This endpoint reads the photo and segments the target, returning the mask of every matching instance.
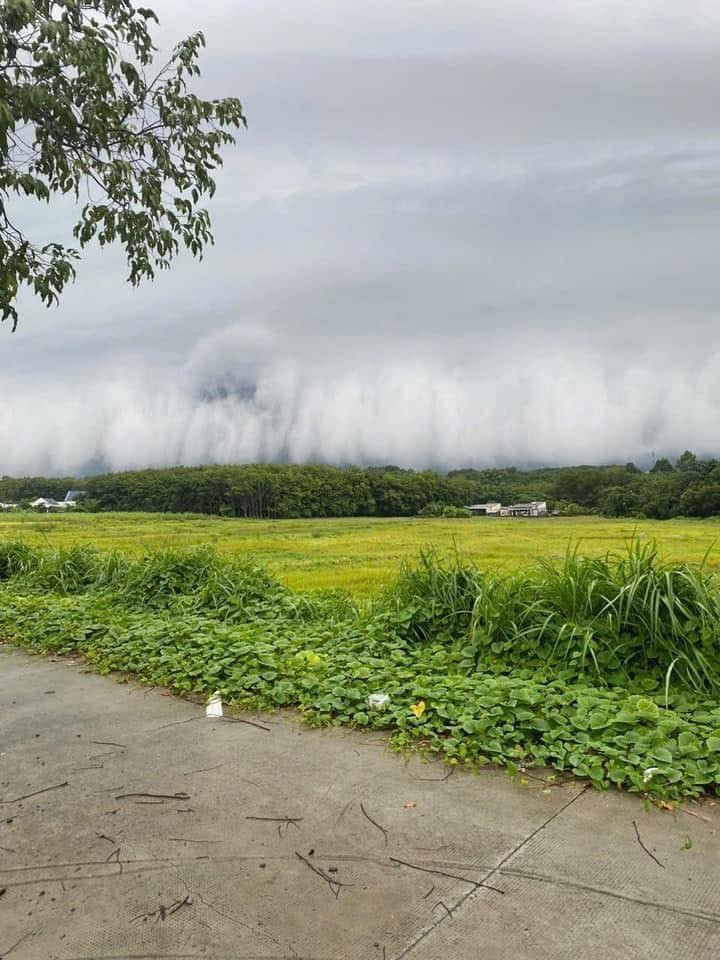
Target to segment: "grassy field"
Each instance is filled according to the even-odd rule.
[[[720,536],[719,521],[676,520],[663,522],[618,520],[595,518],[552,518],[540,520],[471,518],[466,520],[410,519],[352,519],[260,521],[169,515],[131,514],[80,514],[71,515],[7,515],[0,517],[0,539],[16,539],[38,546],[93,545],[103,550],[114,549],[135,553],[149,547],[176,547],[209,543],[222,553],[246,552],[253,555],[289,585],[297,589],[341,587],[359,595],[375,592],[396,575],[402,560],[414,558],[422,548],[433,546],[446,553],[457,547],[463,556],[487,568],[510,569],[528,564],[540,556],[561,557],[570,543],[579,545],[581,553],[597,555],[621,549],[631,537],[657,541],[661,555],[671,560],[699,562],[710,548],[709,567],[720,570],[720,543],[713,547]]]

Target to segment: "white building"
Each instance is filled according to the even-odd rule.
[[[500,516],[502,508],[502,505],[498,502],[488,502],[479,504],[471,505],[466,508],[475,516]]]
[[[76,506],[78,498],[84,495],[85,491],[79,490],[69,490],[62,502],[50,497],[39,497],[30,503],[31,507],[37,509],[43,509],[47,512],[54,510],[65,510]]]
[[[548,515],[547,501],[532,501],[525,503],[518,503],[508,506],[504,506],[497,502],[490,502],[471,505],[466,508],[475,516],[512,517],[539,517]]]
[[[508,515],[516,517],[533,517],[546,516],[548,513],[546,501],[532,501],[525,503],[517,503],[508,507]]]
[[[38,497],[30,503],[30,506],[35,509],[43,509],[47,512],[58,509],[62,510],[68,508],[71,504],[65,501],[58,501],[53,498]]]

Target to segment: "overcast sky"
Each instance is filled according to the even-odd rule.
[[[195,28],[206,33],[201,92],[241,97],[250,123],[226,158],[211,210],[217,243],[201,264],[185,257],[154,283],[130,289],[120,252],[89,250],[59,308],[48,310],[24,295],[18,332],[0,327],[0,473],[77,472],[183,463],[289,460],[437,466],[637,461],[690,449],[720,455],[720,268],[720,4],[715,0],[513,0],[203,0],[156,0],[158,44],[165,47]],[[72,223],[72,208],[57,202],[24,215],[35,239],[65,239]]]

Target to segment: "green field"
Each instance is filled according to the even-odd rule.
[[[134,553],[146,548],[211,544],[221,553],[251,553],[293,589],[344,588],[357,595],[372,593],[394,578],[403,560],[415,558],[421,549],[434,545],[441,552],[451,552],[456,545],[462,555],[485,568],[510,569],[528,564],[538,557],[561,558],[569,544],[578,545],[582,553],[597,555],[621,550],[631,537],[657,541],[661,555],[670,560],[700,562],[709,549],[708,566],[720,569],[720,523],[712,520],[631,521],[596,518],[552,518],[539,520],[474,518],[457,520],[427,519],[370,519],[366,518],[262,521],[172,515],[79,513],[72,515],[7,515],[0,517],[0,539],[18,539],[35,546],[65,546],[82,544]]]

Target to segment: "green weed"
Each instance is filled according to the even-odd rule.
[[[633,546],[621,557],[584,558],[571,550],[560,564],[540,562],[526,572],[503,575],[485,572],[455,556],[445,561],[431,551],[403,570],[395,585],[375,602],[359,607],[343,593],[295,594],[248,557],[221,557],[208,548],[151,552],[135,558],[80,549],[32,550],[21,544],[0,544],[0,638],[42,652],[80,651],[102,672],[121,671],[182,692],[220,691],[226,702],[265,708],[297,705],[310,722],[355,725],[389,730],[397,748],[413,746],[442,755],[449,763],[504,764],[513,770],[540,764],[587,778],[596,788],[621,787],[670,799],[714,790],[720,781],[720,707],[717,675],[720,604],[714,579],[702,569],[661,563],[652,547]],[[391,705],[380,714],[366,705],[369,693],[388,693]]]

